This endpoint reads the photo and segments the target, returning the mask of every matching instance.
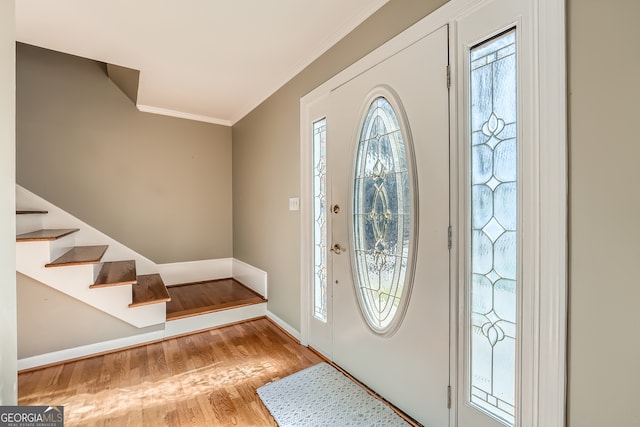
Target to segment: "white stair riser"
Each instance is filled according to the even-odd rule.
[[[43,214],[21,214],[16,216],[16,234],[21,234],[26,233],[44,228],[43,225]]]
[[[50,254],[49,258],[46,263],[49,263],[55,260],[67,252],[71,249],[76,246],[75,233],[63,237],[54,241],[49,241],[49,250]],[[21,242],[20,245],[29,245],[36,242]]]
[[[189,317],[182,319],[172,320],[166,321],[165,332],[165,337],[177,336],[198,331],[235,323],[254,318],[263,317],[267,315],[267,303],[261,303],[248,306],[242,307]]]

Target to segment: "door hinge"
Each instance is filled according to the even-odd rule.
[[[452,229],[451,224],[448,228],[448,249],[450,250],[452,247]]]
[[[452,391],[451,386],[448,386],[447,389],[447,408],[450,409],[451,409],[452,403]]]
[[[450,88],[451,86],[451,80],[450,69],[450,65],[447,65],[446,68],[446,80],[447,88]]]

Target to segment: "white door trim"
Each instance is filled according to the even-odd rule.
[[[528,0],[533,24],[533,61],[535,65],[532,92],[537,98],[534,102],[535,117],[533,175],[537,185],[537,206],[532,210],[537,248],[537,258],[534,262],[531,294],[532,300],[530,326],[523,332],[521,345],[532,352],[522,358],[522,368],[526,389],[522,391],[519,425],[523,427],[546,426],[561,426],[565,425],[567,315],[567,177],[565,7],[563,0]],[[393,54],[445,24],[450,24],[451,32],[450,46],[452,87],[450,92],[451,120],[452,173],[451,177],[452,223],[454,227],[454,242],[451,273],[452,283],[459,283],[463,252],[456,249],[465,243],[457,229],[464,225],[464,216],[459,212],[460,188],[459,170],[460,141],[464,140],[458,132],[464,104],[459,101],[462,68],[456,64],[456,19],[472,10],[482,7],[490,1],[464,0],[452,0],[417,23],[301,98],[300,104],[301,238],[300,246],[301,254],[301,343],[307,344],[310,309],[310,285],[313,272],[310,252],[312,224],[309,213],[312,196],[310,174],[311,166],[309,106],[339,86]],[[457,337],[459,332],[459,288],[452,285],[452,337]],[[459,348],[457,339],[451,339],[452,366],[457,366]],[[456,401],[454,397],[451,425],[457,426]],[[451,373],[451,384],[455,387],[458,374],[454,368]]]
[[[539,247],[540,259],[537,295],[535,353],[537,357],[533,371],[536,379],[530,425],[547,426],[562,426],[565,422],[566,381],[567,309],[567,209],[568,197],[566,76],[565,21],[565,2],[561,0],[537,0],[537,30],[538,50],[535,55],[538,65],[538,136],[539,172]]]

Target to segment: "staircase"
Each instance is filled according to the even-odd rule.
[[[23,232],[16,236],[16,269],[20,272],[140,328],[166,322],[165,303],[171,300],[167,289],[160,275],[156,273],[137,275],[135,260],[105,260],[109,245],[76,245],[75,238],[80,229],[57,229],[39,228],[39,221],[26,217],[47,215],[48,211],[38,210],[18,210],[18,230],[32,227],[33,231]]]
[[[151,331],[95,343],[89,343],[38,354],[30,354],[17,362],[21,370],[122,348],[260,317],[267,316],[267,273],[241,261],[231,258],[160,264],[154,262],[21,186],[16,185],[16,215],[16,271],[138,328],[159,325]],[[243,300],[216,310],[195,310],[186,314],[181,309],[179,315],[173,312],[167,313],[167,307],[172,298],[166,286],[203,283],[222,279],[236,280],[253,292],[251,303]],[[181,305],[179,296],[173,304]],[[287,329],[286,324],[272,316]]]

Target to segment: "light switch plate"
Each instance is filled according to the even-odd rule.
[[[299,204],[299,198],[295,197],[297,198],[289,198],[289,210],[292,211],[297,211],[300,209]]]

